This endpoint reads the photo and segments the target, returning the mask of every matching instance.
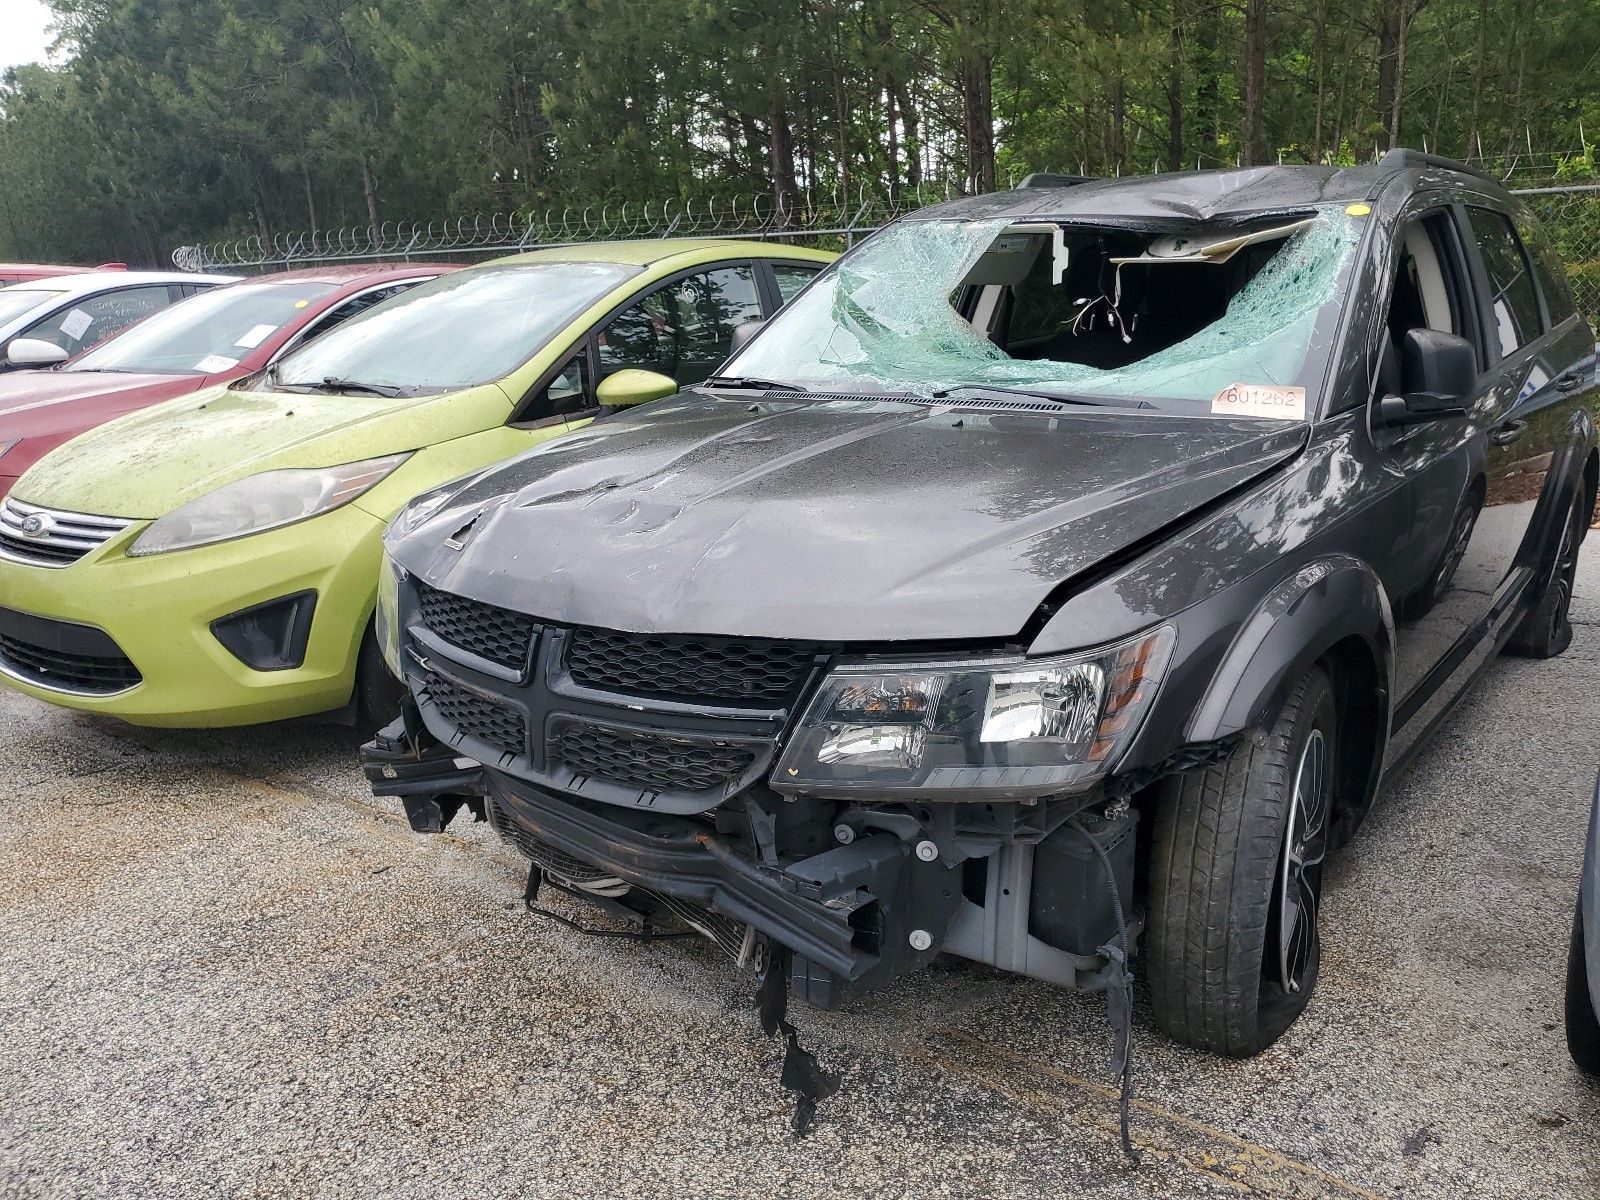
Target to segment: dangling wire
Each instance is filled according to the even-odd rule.
[[[1105,849],[1083,824],[1080,815],[1075,815],[1068,821],[1092,846],[1100,860],[1108,885],[1118,932],[1117,940],[1098,949],[1108,959],[1107,1013],[1115,1041],[1112,1067],[1120,1082],[1120,1135],[1123,1152],[1130,1158],[1136,1157],[1131,1140],[1130,1119],[1133,1073],[1132,995],[1133,977],[1129,961],[1131,950],[1125,916],[1114,867]]]
[[[1082,305],[1069,328],[1073,336],[1094,328],[1094,314],[1103,305],[1106,311],[1108,325],[1117,332],[1124,344],[1132,343],[1132,329],[1136,327],[1137,314],[1132,327],[1125,322],[1120,311],[1122,300],[1122,263],[1117,263],[1114,268],[1112,293],[1108,296],[1102,287],[1101,294],[1095,297],[1083,297],[1074,302]]]

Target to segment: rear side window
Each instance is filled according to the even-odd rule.
[[[1577,307],[1565,269],[1544,226],[1526,212],[1518,214],[1517,227],[1544,302],[1548,327],[1554,327],[1577,313]]]
[[[1520,241],[1508,218],[1499,212],[1480,208],[1470,208],[1469,219],[1482,255],[1491,290],[1490,307],[1499,335],[1501,354],[1506,356],[1537,338],[1541,331],[1539,301],[1528,262]]]

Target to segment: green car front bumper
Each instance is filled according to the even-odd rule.
[[[298,524],[213,545],[138,558],[124,552],[148,523],[138,522],[69,566],[49,567],[0,558],[0,682],[54,704],[117,717],[135,724],[176,727],[215,727],[253,724],[335,711],[350,702],[362,640],[373,614],[385,523],[353,503]],[[227,619],[253,608],[259,618]]]

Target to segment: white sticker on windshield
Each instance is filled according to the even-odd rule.
[[[81,309],[74,308],[62,320],[60,325],[61,331],[74,341],[81,340],[84,334],[93,323],[94,319],[91,315]]]
[[[275,324],[263,323],[255,326],[248,331],[234,343],[235,347],[247,349],[252,349],[258,346],[278,328]]]
[[[239,360],[225,356],[212,354],[203,358],[196,363],[194,369],[203,373],[209,374],[229,370],[237,365]]]
[[[1211,413],[1217,415],[1258,417],[1288,420],[1304,420],[1306,391],[1303,387],[1236,383],[1223,389],[1214,396],[1211,403]]]

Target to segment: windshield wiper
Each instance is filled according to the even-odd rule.
[[[707,380],[704,386],[729,389],[772,391],[789,391],[803,393],[807,392],[806,388],[796,384],[749,377],[727,376],[714,376]]]
[[[306,391],[329,393],[351,393],[368,394],[389,397],[397,397],[403,395],[403,389],[398,386],[357,381],[334,376],[327,376],[319,383],[307,383],[293,386],[303,387]]]
[[[930,398],[939,399],[947,398],[958,392],[974,392],[1021,396],[1033,399],[1040,399],[1063,405],[1149,409],[1157,407],[1146,401],[1134,399],[1110,398],[1099,398],[1075,394],[1067,394],[977,383],[968,383],[956,385],[930,393]]]

